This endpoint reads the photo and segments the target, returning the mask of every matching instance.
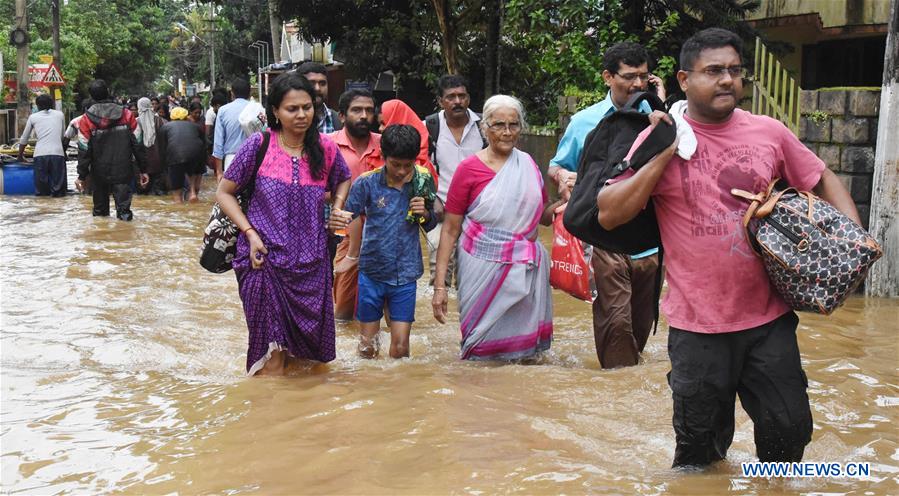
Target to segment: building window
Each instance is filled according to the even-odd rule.
[[[826,41],[811,45],[803,45],[802,84],[803,89],[816,89],[824,87],[855,86],[881,86],[882,82],[886,39],[885,35],[872,37]]]

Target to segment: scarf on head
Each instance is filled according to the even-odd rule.
[[[384,127],[397,124],[401,124],[410,125],[416,128],[420,135],[420,151],[417,160],[418,165],[423,165],[429,161],[428,146],[428,131],[421,119],[408,105],[401,101],[395,99],[383,103],[381,107],[381,113],[383,117]]]
[[[154,145],[156,138],[155,114],[152,109],[152,104],[149,98],[143,97],[138,100],[138,124],[141,130],[142,142],[145,147],[151,147]]]

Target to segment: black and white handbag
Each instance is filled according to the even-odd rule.
[[[750,243],[763,262],[771,282],[787,303],[795,310],[829,314],[839,307],[864,279],[869,269],[883,254],[881,247],[870,234],[831,205],[810,192],[790,188],[778,189],[775,178],[764,191],[755,194],[736,189],[731,194],[750,201],[750,205],[742,220]]]
[[[219,204],[215,203],[212,209],[209,221],[204,231],[200,261],[201,266],[213,273],[223,273],[232,269],[232,262],[236,254],[239,229],[229,217],[224,213]],[[250,183],[237,195],[242,211],[246,214],[249,206],[249,202],[255,189],[255,179],[267,150],[270,138],[270,133],[266,131],[256,152],[255,168]]]

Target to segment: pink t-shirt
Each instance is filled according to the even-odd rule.
[[[445,212],[464,216],[468,209],[478,196],[496,175],[478,156],[472,155],[460,162],[452,178],[447,195],[445,206]],[[543,193],[544,205],[547,201],[548,197],[544,188]]]
[[[745,238],[741,219],[749,203],[730,194],[732,188],[755,192],[763,191],[774,177],[780,177],[799,190],[811,190],[819,181],[825,165],[779,121],[736,109],[727,123],[714,125],[698,123],[686,117],[697,137],[698,147],[691,160],[686,161],[676,155],[668,164],[652,194],[661,233],[669,289],[662,303],[662,309],[672,327],[700,333],[723,333],[749,329],[769,322],[791,310],[771,285],[763,265]],[[637,138],[632,150],[648,135],[648,129]],[[630,170],[616,180],[634,175]]]

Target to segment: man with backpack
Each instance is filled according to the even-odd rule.
[[[698,32],[683,44],[677,80],[688,101],[683,123],[691,127],[698,146],[688,159],[674,155],[675,143],[635,172],[631,169],[606,183],[597,196],[598,220],[603,229],[612,230],[632,220],[652,201],[666,255],[668,291],[661,307],[669,323],[668,352],[672,367],[668,377],[673,399],[673,426],[677,437],[673,466],[703,466],[724,458],[735,434],[734,411],[736,395],[753,422],[757,456],[761,462],[800,462],[813,430],[806,377],[801,364],[796,335],[798,317],[774,289],[761,262],[745,237],[742,219],[749,203],[730,193],[735,189],[757,192],[776,177],[801,190],[810,190],[860,225],[854,202],[837,177],[779,121],[737,109],[746,72],[742,58],[742,41],[735,33],[715,27]],[[643,131],[632,146],[635,151],[657,126]]]
[[[452,178],[459,163],[487,146],[479,126],[480,116],[469,109],[470,96],[467,90],[469,83],[462,75],[443,75],[438,82],[437,102],[442,110],[426,117],[424,121],[429,135],[429,149],[431,160],[438,173],[438,189],[437,194],[439,201],[435,206],[439,221],[443,216],[443,208]],[[428,232],[430,279],[429,284],[433,285],[435,277],[437,244],[439,244],[442,222]],[[448,286],[454,285],[455,262],[455,250],[451,256],[445,281]]]
[[[658,249],[654,248],[631,256],[613,252],[593,246],[591,261],[597,293],[592,307],[594,334],[597,356],[602,367],[607,368],[636,365],[650,334],[656,314],[656,286],[659,267]],[[556,155],[550,162],[548,177],[558,185],[560,196],[567,201],[577,178],[576,171],[588,134],[607,117],[626,104],[632,95],[647,90],[648,83],[653,82],[660,100],[664,100],[664,86],[660,78],[649,73],[647,52],[641,45],[630,42],[621,42],[610,47],[604,55],[603,77],[609,90],[604,100],[573,115],[570,123],[558,146]],[[651,108],[645,102],[638,108],[648,114]]]

